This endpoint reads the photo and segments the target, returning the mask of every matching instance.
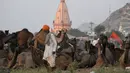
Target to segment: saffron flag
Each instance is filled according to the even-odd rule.
[[[110,38],[110,39],[114,39],[115,40],[119,43],[122,44],[122,41],[118,35],[114,32],[113,31],[111,35]]]

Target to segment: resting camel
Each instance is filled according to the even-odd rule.
[[[124,45],[123,49],[124,47],[125,50],[120,59],[120,64],[123,69],[126,69],[130,67],[130,53],[129,55],[130,51],[130,35],[128,35],[125,40],[124,43],[123,47]]]
[[[13,48],[14,50],[14,54],[12,59],[9,65],[9,68],[13,68],[14,67],[15,68],[20,66],[18,65],[23,66],[20,64],[24,64],[20,62],[24,62],[23,61],[19,59],[23,59],[19,54],[21,54],[21,52],[23,52],[27,50],[28,46],[28,42],[33,38],[33,34],[26,29],[24,29],[18,32],[16,32],[16,34],[15,41],[12,41],[17,43],[15,44],[19,44],[15,47],[17,48]],[[17,61],[17,65],[16,63]],[[14,40],[14,39],[13,38],[13,40]],[[22,58],[19,58],[20,57]]]
[[[5,48],[6,44],[8,41],[9,40],[14,36],[16,35],[12,34],[11,33],[11,37],[10,35],[8,36],[2,31],[0,31],[0,67],[7,67],[8,65],[9,58],[10,54],[9,56],[9,51]]]
[[[106,66],[110,65],[114,65],[115,64],[115,60],[114,53],[115,52],[114,49],[113,50],[110,46],[110,42],[109,44],[107,40],[109,40],[106,38],[108,37],[103,34],[101,34],[99,40],[98,45],[97,43],[98,49],[98,57],[96,63],[94,67],[101,67],[105,65]]]

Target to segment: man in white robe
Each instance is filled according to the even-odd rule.
[[[57,43],[55,35],[53,33],[49,32],[46,37],[45,44],[45,49],[43,57],[44,61],[45,60],[49,63],[50,67],[55,67],[55,61],[56,55]]]

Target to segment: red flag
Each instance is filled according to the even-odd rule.
[[[115,40],[121,44],[122,44],[122,40],[120,38],[115,32],[112,32],[111,36],[109,37]]]

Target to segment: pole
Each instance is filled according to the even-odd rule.
[[[110,24],[110,20],[111,8],[109,4],[109,16],[108,27],[108,28],[109,33],[111,28]]]
[[[95,23],[91,22],[90,23],[90,30],[92,35],[93,29],[93,24]]]

